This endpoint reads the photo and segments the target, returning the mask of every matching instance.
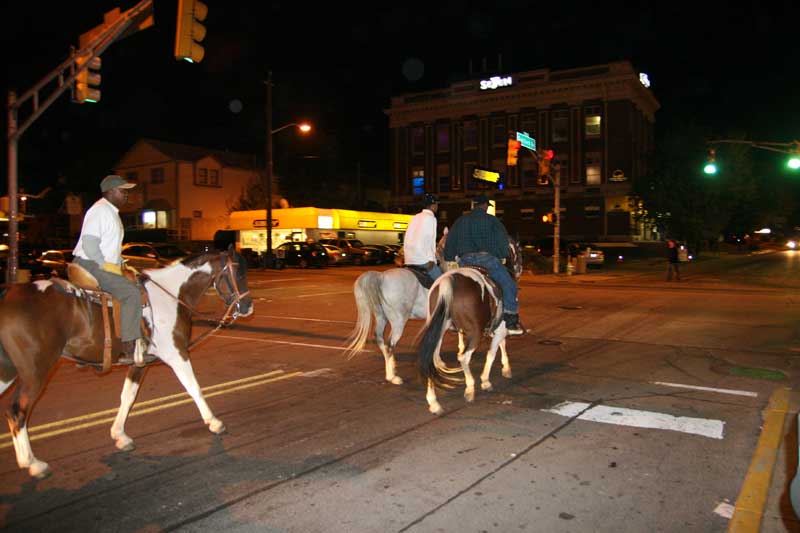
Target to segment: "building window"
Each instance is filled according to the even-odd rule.
[[[530,113],[530,114],[522,114],[521,125],[522,131],[530,136],[536,140],[537,123],[535,114]]]
[[[450,150],[450,137],[449,124],[438,124],[436,127],[436,150],[438,153],[449,152]]]
[[[425,190],[425,184],[424,171],[421,169],[416,169],[412,171],[412,195],[420,195],[424,194]]]
[[[586,137],[596,137],[601,135],[601,121],[600,106],[590,106],[585,109],[585,133]]]
[[[195,184],[198,185],[204,186],[208,185],[208,168],[199,168],[195,180]]]
[[[553,112],[552,119],[552,141],[555,143],[568,141],[569,123],[569,110],[558,110]]]
[[[538,177],[538,163],[531,157],[526,157],[519,160],[519,167],[522,174],[522,183],[523,187],[533,187],[537,185]]]
[[[164,171],[163,167],[157,167],[150,170],[150,180],[151,184],[164,184]]]
[[[584,214],[585,218],[600,218],[600,205],[585,205],[584,208]]]
[[[586,185],[597,185],[601,184],[601,154],[598,152],[587,152],[585,161],[586,181]]]
[[[464,123],[464,142],[463,140],[465,150],[473,149],[477,149],[478,145],[478,132],[477,125],[476,121],[468,121]]]
[[[130,182],[138,182],[138,172],[130,172],[126,173],[126,180]]]
[[[450,167],[449,163],[441,163],[436,166],[436,172],[437,178],[439,182],[439,192],[450,192],[450,183],[451,179],[450,172]]]
[[[507,146],[507,141],[509,137],[505,119],[494,119],[492,123],[492,138],[493,146]]]
[[[209,184],[212,186],[218,186],[220,185],[219,174],[219,170],[217,169],[209,169]]]
[[[423,127],[414,127],[412,130],[412,150],[413,154],[418,155],[424,154],[425,150],[425,135]]]
[[[473,189],[475,180],[473,177],[474,170],[477,165],[476,161],[468,161],[463,163],[463,175],[467,185],[465,186],[469,189]]]
[[[193,218],[202,218],[202,211],[200,210],[193,210]]]

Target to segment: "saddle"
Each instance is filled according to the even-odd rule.
[[[407,264],[402,266],[411,271],[417,278],[420,284],[426,289],[430,289],[434,282],[424,265],[409,265]]]
[[[67,275],[69,282],[55,277],[50,280],[61,286],[62,290],[68,293],[73,293],[73,287],[82,290],[82,297],[89,301],[100,305],[103,322],[104,340],[102,373],[108,372],[112,365],[112,353],[115,340],[118,345],[121,341],[121,325],[120,321],[121,311],[121,306],[119,301],[113,298],[111,294],[102,290],[96,278],[88,271],[76,263],[70,263],[67,267]],[[144,346],[138,341],[134,355],[134,361],[137,366],[144,366]],[[131,281],[136,281],[136,274],[127,268],[123,268],[123,275]],[[109,308],[112,308],[112,318],[109,317]],[[146,302],[146,294],[143,290],[143,298]],[[113,318],[113,336],[111,325]]]

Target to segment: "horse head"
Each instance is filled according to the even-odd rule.
[[[518,281],[522,274],[523,270],[523,258],[519,242],[509,235],[509,254],[505,264],[511,275]]]
[[[233,320],[240,316],[249,316],[253,311],[253,306],[247,284],[247,264],[243,257],[230,245],[227,251],[219,254],[219,261],[214,261],[213,270],[213,282],[215,289],[227,307],[227,312],[222,321]]]

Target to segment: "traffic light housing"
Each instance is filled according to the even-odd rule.
[[[542,216],[542,222],[545,223],[553,223],[554,221],[553,213],[551,212]]]
[[[185,60],[195,64],[201,62],[205,53],[204,49],[199,43],[203,41],[206,35],[206,27],[199,22],[205,21],[208,11],[207,5],[198,0],[178,0],[178,8],[174,55],[176,60]]]
[[[704,167],[704,173],[710,175],[716,174],[717,170],[716,159],[716,152],[714,148],[709,148],[708,153],[706,165]]]
[[[99,56],[92,57],[90,53],[76,57],[76,65],[77,69],[84,69],[77,74],[75,79],[74,96],[74,101],[81,104],[86,102],[95,103],[101,99],[101,92],[99,88],[102,78],[99,72],[103,62]]]
[[[548,149],[544,150],[540,153],[538,162],[539,168],[539,183],[547,183],[547,178],[549,178],[551,174],[551,161],[554,156],[553,150]]]
[[[800,169],[800,147],[791,152],[790,157],[787,162],[788,168],[792,170],[796,170]]]
[[[513,139],[508,139],[507,160],[507,166],[517,166],[518,162],[518,152],[521,146],[521,142]]]

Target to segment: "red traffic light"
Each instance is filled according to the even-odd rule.
[[[554,157],[554,151],[551,149],[547,149],[542,151],[542,158],[546,160],[552,160]]]

